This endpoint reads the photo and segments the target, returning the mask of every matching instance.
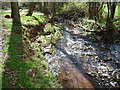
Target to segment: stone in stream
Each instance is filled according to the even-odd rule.
[[[104,77],[108,77],[110,76],[106,73],[102,73],[101,76]]]
[[[112,75],[115,80],[120,82],[120,69],[117,69],[113,71],[112,74]]]
[[[120,43],[117,44],[113,45],[112,44],[112,49],[117,50],[115,51],[120,51]]]
[[[97,73],[93,72],[87,72],[87,74],[93,77],[97,76]]]
[[[96,76],[97,76],[97,72],[96,72],[95,68],[89,67],[85,67],[85,69],[88,75],[93,76],[91,77]]]
[[[108,72],[109,70],[110,72],[114,70],[114,69],[111,65],[107,65]]]
[[[46,53],[50,53],[51,54],[53,50],[48,48],[44,48],[44,52]]]
[[[113,60],[112,57],[108,57],[103,59],[105,61],[109,61]]]
[[[52,53],[54,49],[53,50],[51,43],[48,47],[44,47],[44,51],[45,53],[49,53],[52,54]]]
[[[114,87],[116,86],[116,82],[112,82],[111,80],[110,84]]]
[[[98,68],[97,66],[98,70],[107,71],[107,68],[104,66],[98,66]]]
[[[119,60],[120,63],[120,52],[116,51],[114,51],[110,53],[115,56],[115,58]]]

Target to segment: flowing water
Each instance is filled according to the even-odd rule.
[[[60,31],[62,31],[63,36],[58,42],[56,46],[57,55],[53,53],[52,55],[48,54],[45,55],[47,60],[49,64],[49,68],[52,73],[56,75],[60,83],[62,83],[63,87],[84,88],[90,88],[97,87],[97,85],[100,87],[108,87],[110,88],[115,87],[119,87],[120,81],[120,43],[111,44],[107,44],[101,43],[90,38],[87,36],[92,33],[88,33],[86,32],[80,27],[73,27],[66,23],[61,23],[64,25],[64,29]]]

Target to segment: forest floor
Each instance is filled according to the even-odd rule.
[[[25,16],[24,10],[22,14],[21,12],[22,29],[23,29],[22,33],[14,33],[14,31],[12,31],[13,26],[12,25],[12,19],[10,18],[8,19],[4,18],[5,14],[10,14],[9,12],[5,12],[1,15],[3,16],[4,20],[1,21],[2,23],[3,28],[6,30],[3,35],[5,40],[4,46],[3,50],[5,63],[2,65],[4,65],[3,80],[3,87],[6,88],[29,88],[58,88],[62,87],[58,83],[55,77],[56,76],[58,80],[62,85],[63,88],[95,88],[102,87],[113,88],[120,87],[120,52],[120,43],[110,44],[106,44],[94,39],[94,35],[90,32],[85,31],[82,26],[78,26],[77,24],[72,23],[72,21],[66,20],[63,21],[56,24],[52,25],[50,23],[44,24],[46,21],[43,15],[39,13],[34,13],[32,17],[28,16]],[[58,24],[59,24],[65,28],[57,27],[59,26]],[[3,41],[1,36],[0,41],[1,44]],[[61,31],[63,36],[61,39]],[[40,31],[44,30],[44,33]],[[3,32],[1,31],[0,31],[1,34]],[[2,48],[1,45],[0,48]],[[50,73],[52,72],[53,74]]]

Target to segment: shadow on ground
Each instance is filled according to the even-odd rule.
[[[9,44],[8,52],[8,56],[9,56],[5,62],[3,75],[2,82],[2,87],[5,88],[17,88],[26,86],[29,87],[33,84],[30,82],[30,78],[26,75],[26,71],[32,66],[30,64],[26,63],[25,52],[23,44],[23,38],[21,24],[13,24],[11,30],[11,34],[10,36],[8,46]]]

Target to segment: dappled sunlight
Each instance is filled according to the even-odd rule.
[[[120,6],[120,3],[116,2],[56,2],[2,2],[2,7],[0,15],[1,18],[0,23],[1,27],[0,28],[0,80],[2,79],[2,83],[1,83],[3,88],[40,88],[75,88],[90,89],[96,90],[100,88],[120,88],[120,21],[120,14],[119,10]]]

